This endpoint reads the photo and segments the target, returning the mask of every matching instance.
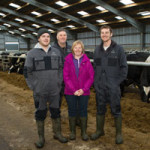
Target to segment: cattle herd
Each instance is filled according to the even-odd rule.
[[[8,73],[15,72],[22,74],[23,74],[23,70],[26,56],[26,52],[18,53],[11,53],[7,52],[3,52],[2,51],[1,56],[2,59],[7,57],[9,61],[9,67],[7,68],[8,72]]]
[[[125,85],[126,86],[133,85],[138,87],[140,92],[142,102],[150,102],[150,66],[131,65],[128,65],[128,73],[127,78],[120,86],[122,93],[122,97],[123,95]],[[22,74],[23,74],[23,69],[26,56],[26,52],[18,53],[13,53],[3,52],[0,54],[2,59],[4,54],[6,56],[8,57],[10,61],[8,71],[9,75],[12,72],[16,72]],[[146,62],[150,63],[150,53],[148,52],[143,52],[139,51],[141,52],[134,52],[126,53],[128,63],[129,61],[140,62]],[[93,53],[91,52],[90,54],[88,51],[87,55],[91,60],[93,57]]]

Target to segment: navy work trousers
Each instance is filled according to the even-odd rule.
[[[70,95],[66,95],[66,99],[68,106],[68,111],[69,117],[74,117],[78,116],[83,117],[87,117],[87,109],[89,97],[88,95],[78,96]]]

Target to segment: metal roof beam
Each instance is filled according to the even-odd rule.
[[[98,27],[94,25],[83,20],[68,14],[61,11],[53,8],[42,3],[38,2],[34,0],[20,0],[22,1],[30,4],[39,8],[40,9],[46,10],[58,15],[59,16],[64,17],[62,18],[70,19],[75,22],[82,25],[86,26],[93,31],[98,32],[99,32],[99,31]]]
[[[0,10],[4,11],[4,12],[18,16],[20,16],[22,18],[29,20],[33,22],[35,22],[44,26],[46,26],[57,30],[58,28],[59,30],[59,27],[55,25],[54,25],[42,20],[34,18],[35,17],[31,17],[27,15],[25,15],[21,13],[19,13],[13,10],[11,10],[7,8],[1,7],[0,5]],[[71,35],[71,36],[74,40],[75,36],[75,33],[72,32],[68,30],[66,30],[69,35]]]
[[[11,25],[15,26],[19,28],[23,28],[27,30],[27,31],[36,32],[37,32],[38,28],[37,30],[30,27],[24,26],[20,24],[13,22],[3,18],[0,18],[0,22],[6,23],[6,22]],[[51,34],[51,39],[54,40],[55,39],[53,34],[52,36]]]
[[[19,13],[13,10],[11,10],[7,8],[1,7],[0,5],[0,10],[6,12],[10,14],[12,14],[19,17],[20,15],[20,17],[31,21],[34,22],[41,24],[45,26],[47,26],[53,29],[57,29],[60,27],[51,24],[45,21],[37,19],[33,17],[31,17],[27,15],[25,15],[21,13]]]
[[[7,27],[1,25],[1,27],[0,25],[1,30],[9,32],[8,31],[8,30],[13,31],[15,33],[20,35],[20,36],[24,33],[19,32],[21,31],[15,30],[11,30]],[[32,34],[23,34],[26,36],[21,38],[32,38],[33,40],[37,40],[36,39]]]
[[[103,7],[113,13],[117,15],[118,17],[118,15],[125,19],[126,20],[133,26],[139,30],[140,32],[144,32],[144,28],[145,28],[143,23],[142,25],[142,23],[127,15],[119,10],[118,10],[110,5],[101,0],[89,0],[92,2]]]
[[[23,28],[30,31],[35,32],[36,32],[38,31],[30,27],[24,26],[20,24],[13,22],[3,18],[0,18],[0,21],[4,23],[6,23],[6,22],[11,25],[15,26],[19,28]]]

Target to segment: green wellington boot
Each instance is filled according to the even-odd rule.
[[[123,143],[122,130],[122,117],[120,116],[121,117],[116,117],[115,120],[116,134],[116,144],[122,144]]]
[[[40,148],[44,147],[45,142],[44,133],[44,121],[42,121],[36,120],[37,128],[39,137],[39,141],[36,142],[35,145],[37,148]]]
[[[81,124],[81,132],[82,140],[87,141],[89,138],[86,132],[87,128],[87,117],[82,117],[80,118]]]
[[[99,137],[104,135],[104,125],[105,119],[105,115],[97,115],[96,118],[96,132],[93,134],[92,134],[90,139],[93,140],[95,140],[99,138]]]
[[[69,138],[71,140],[75,140],[76,138],[76,117],[69,117],[69,121],[70,131],[71,132]]]
[[[62,136],[61,131],[61,122],[60,118],[55,118],[57,119],[52,119],[52,124],[54,136],[53,137],[62,143],[64,143],[68,142],[68,139]]]

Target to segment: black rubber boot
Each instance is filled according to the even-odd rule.
[[[76,117],[69,117],[69,121],[70,131],[71,132],[69,138],[71,140],[75,140],[76,138]]]
[[[55,118],[57,119],[52,119],[52,124],[54,135],[53,137],[62,143],[64,143],[68,142],[68,139],[62,136],[61,131],[61,122],[60,118]]]
[[[122,130],[122,117],[120,116],[121,117],[116,117],[115,119],[116,133],[116,144],[122,144],[123,143]]]
[[[104,135],[104,125],[105,119],[105,115],[97,115],[96,118],[96,132],[95,133],[91,135],[91,140],[95,140],[99,138],[99,137]]]
[[[45,142],[44,133],[44,121],[42,121],[36,120],[37,128],[39,137],[39,141],[36,142],[35,145],[37,148],[40,148],[44,147]]]
[[[80,118],[81,124],[81,132],[82,140],[87,141],[89,138],[87,134],[86,135],[87,125],[87,117],[82,117]]]

